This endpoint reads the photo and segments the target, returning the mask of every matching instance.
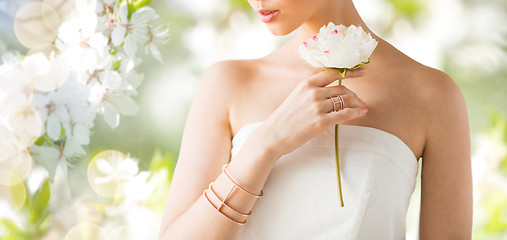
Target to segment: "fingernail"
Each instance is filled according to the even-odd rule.
[[[363,109],[362,112],[363,113],[367,113],[369,111],[367,109]]]
[[[358,68],[358,72],[359,74],[363,74],[365,71],[365,69],[363,68]]]

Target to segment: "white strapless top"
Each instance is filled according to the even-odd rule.
[[[411,195],[414,190],[418,168],[417,160],[410,148],[397,136],[379,129],[363,126],[339,125],[339,147],[342,187],[344,207],[340,207],[336,171],[334,143],[334,127],[329,128],[289,154],[282,156],[275,165],[263,189],[264,196],[256,202],[245,225],[240,240],[309,240],[318,239],[343,240],[356,239],[377,240],[405,239],[405,219]],[[253,122],[242,127],[232,140],[231,157],[235,156],[250,135],[263,122]]]

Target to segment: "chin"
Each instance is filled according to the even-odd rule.
[[[296,29],[284,28],[279,26],[269,25],[267,27],[268,29],[273,35],[278,36],[285,36],[293,32]]]

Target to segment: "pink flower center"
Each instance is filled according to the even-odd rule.
[[[315,41],[319,40],[318,39],[317,36],[313,36],[312,40],[313,39]]]
[[[338,34],[338,32],[339,31],[335,30],[331,33],[334,34]]]
[[[308,43],[307,42],[303,42],[304,47],[307,48],[308,47]]]
[[[326,50],[326,51],[323,52],[327,54],[330,52]]]

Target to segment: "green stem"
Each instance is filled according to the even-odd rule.
[[[341,178],[340,172],[339,157],[339,126],[337,123],[335,126],[335,154],[337,173],[337,178],[339,193],[340,197],[340,201],[341,207],[344,207],[343,197],[342,197]],[[341,85],[341,80],[339,80],[339,85]]]

